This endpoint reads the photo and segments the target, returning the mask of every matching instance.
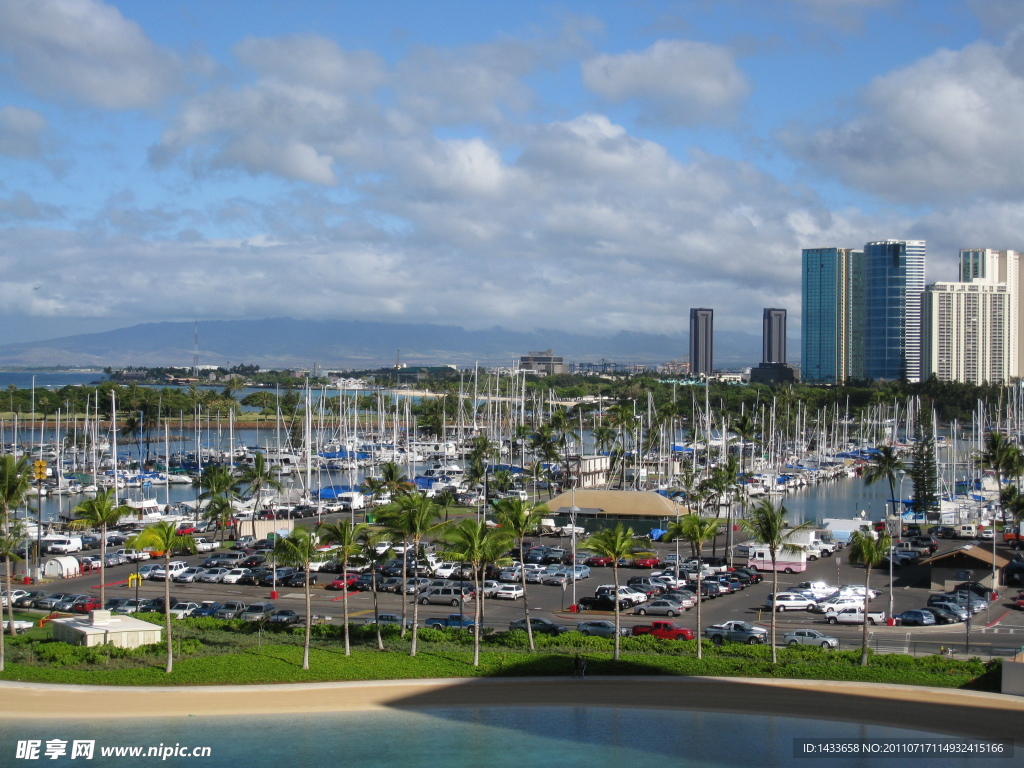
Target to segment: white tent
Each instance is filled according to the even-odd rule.
[[[43,572],[45,577],[66,578],[71,578],[80,574],[80,565],[77,559],[71,556],[57,556],[46,559],[43,565]]]

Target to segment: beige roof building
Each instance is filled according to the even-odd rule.
[[[678,516],[687,514],[690,510],[666,497],[654,492],[640,491],[596,490],[578,489],[574,492],[563,492],[546,503],[548,507],[555,515],[568,515],[570,508],[574,505],[581,510],[579,516],[618,518],[634,518],[655,520],[673,519]]]
[[[947,552],[923,560],[920,564],[931,566],[931,589],[936,590],[947,590],[962,582],[975,581],[991,589],[998,589],[1001,572],[1010,561],[998,553],[993,553],[991,546],[967,544]],[[993,583],[993,558],[995,562],[996,583]]]

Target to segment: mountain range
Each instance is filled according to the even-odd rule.
[[[198,356],[200,365],[257,364],[264,368],[370,368],[401,363],[413,365],[508,365],[529,352],[549,349],[569,362],[599,362],[603,360],[624,364],[662,363],[687,356],[687,334],[665,335],[621,331],[607,336],[590,336],[554,330],[512,331],[497,326],[484,330],[467,330],[458,326],[331,320],[272,319],[145,323],[109,331],[0,346],[0,366],[38,367],[59,366],[150,366],[192,366],[198,337]],[[737,368],[758,363],[761,352],[761,337],[740,332],[716,331],[714,364],[722,368]],[[789,349],[800,348],[790,340]]]

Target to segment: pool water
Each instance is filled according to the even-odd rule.
[[[455,768],[477,766],[492,768],[632,768],[639,766],[705,767],[842,766],[865,768],[918,763],[915,759],[883,757],[794,756],[794,739],[918,739],[931,741],[941,736],[886,727],[769,716],[619,708],[541,706],[396,710],[308,715],[193,717],[50,721],[28,720],[0,724],[0,765],[32,765],[126,766],[130,765],[205,766],[212,768],[297,768],[334,766],[360,768]],[[101,747],[169,747],[210,747],[210,757],[153,757],[101,756]],[[1010,753],[995,757],[929,755],[920,765],[941,768],[1020,765]],[[93,758],[45,757],[46,740],[73,740],[95,740]],[[17,759],[18,741],[42,741],[38,760]]]

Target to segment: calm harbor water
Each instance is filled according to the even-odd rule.
[[[364,768],[459,768],[478,765],[490,768],[564,768],[571,765],[593,768],[658,765],[676,768],[760,766],[835,766],[838,758],[794,757],[794,746],[797,739],[933,739],[937,736],[896,728],[779,717],[696,712],[584,707],[573,708],[535,707],[527,708],[460,708],[287,716],[52,721],[28,721],[0,724],[0,765],[14,765],[17,741],[29,739],[96,740],[94,758],[84,764],[100,768],[138,763],[140,758],[102,757],[101,747],[154,746],[211,747],[210,758],[170,757],[159,763],[168,766],[207,766],[221,768],[341,766]],[[928,757],[929,768],[959,768],[979,764],[977,757]],[[904,761],[875,757],[860,757],[837,762],[856,768],[900,765]],[[980,764],[1000,768],[1020,763],[1011,756],[982,759]],[[76,765],[81,761],[67,757],[44,761],[49,765]]]

